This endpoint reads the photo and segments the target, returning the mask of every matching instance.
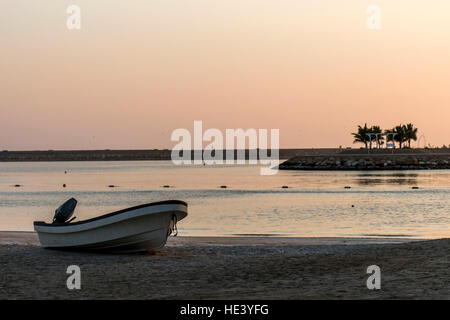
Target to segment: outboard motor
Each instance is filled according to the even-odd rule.
[[[53,219],[53,223],[56,224],[61,224],[66,222],[72,216],[74,211],[77,204],[77,200],[75,198],[71,198],[68,200],[55,210],[55,214]],[[74,218],[68,221],[69,222],[76,218],[75,217]]]

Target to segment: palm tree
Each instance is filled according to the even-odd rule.
[[[386,129],[384,133],[386,134],[386,142],[393,142],[394,144],[394,141],[392,133],[395,133],[395,129],[394,128],[392,129]],[[393,145],[394,147],[395,149],[395,144]]]
[[[416,128],[414,128],[413,124],[410,123],[406,125],[403,125],[403,129],[405,133],[405,140],[408,141],[408,146],[410,149],[411,145],[411,140],[417,141],[417,135],[418,129]]]
[[[381,145],[384,139],[385,138],[381,135],[382,131],[382,128],[381,130],[380,126],[372,126],[370,129],[370,133],[377,134],[381,134],[379,135],[378,136],[378,141],[375,135],[372,135],[371,138],[372,141],[377,141],[377,148]]]
[[[407,132],[406,130],[407,126],[403,125],[400,124],[391,129],[385,130],[385,133],[394,133],[395,135],[391,134],[387,135],[387,141],[390,142],[398,142],[399,146],[399,148],[402,148],[403,144],[407,141]]]
[[[367,137],[367,133],[370,133],[370,128],[367,127],[367,124],[365,124],[363,128],[361,125],[358,125],[358,130],[356,133],[352,133],[354,139],[353,143],[364,143],[366,150],[368,146],[368,143],[370,140],[368,136]]]
[[[393,127],[393,132],[397,133],[393,139],[399,143],[399,148],[402,148],[402,144],[407,141],[406,136],[405,126],[400,124],[394,128]]]

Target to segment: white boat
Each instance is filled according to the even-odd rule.
[[[46,248],[119,252],[136,252],[161,248],[166,244],[167,238],[176,228],[176,223],[187,216],[187,203],[177,200],[170,200],[136,206],[83,221],[68,223],[47,223],[40,221],[34,221],[34,228],[38,235],[41,245]]]

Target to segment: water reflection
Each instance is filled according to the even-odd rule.
[[[403,173],[399,172],[393,173],[383,173],[378,172],[376,173],[363,173],[356,175],[359,177],[412,177],[417,178],[419,175],[416,173]]]
[[[359,185],[363,186],[378,185],[418,185],[418,179],[419,175],[416,173],[363,173],[357,175],[355,182]]]

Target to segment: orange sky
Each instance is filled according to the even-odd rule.
[[[281,147],[323,147],[352,146],[351,132],[365,122],[387,128],[402,122],[413,122],[429,143],[435,145],[450,144],[450,89],[450,1],[388,0],[365,1],[361,0],[141,0],[92,1],[86,0],[1,0],[0,8],[0,149],[94,149],[171,148],[170,133],[177,128],[193,129],[193,120],[202,120],[204,128],[279,128]],[[366,26],[366,9],[369,4],[378,4],[382,11],[382,30],[369,30]],[[82,11],[82,29],[69,31],[66,26],[68,4],[78,4]]]

